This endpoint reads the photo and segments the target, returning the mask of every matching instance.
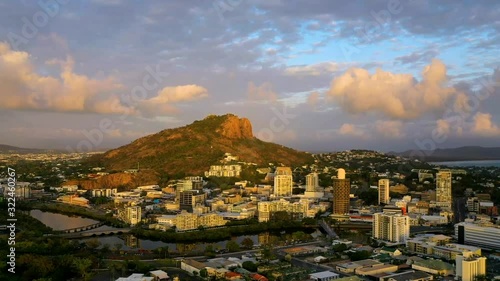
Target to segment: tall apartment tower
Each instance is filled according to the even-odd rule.
[[[380,179],[378,182],[378,204],[387,204],[390,202],[389,191],[389,179]]]
[[[447,209],[451,209],[452,205],[452,186],[451,171],[447,170],[442,170],[437,173],[436,178],[436,205],[443,208]]]
[[[373,223],[372,228],[373,238],[394,243],[405,243],[409,237],[410,233],[410,217],[397,213],[375,213],[373,217]]]
[[[345,178],[345,169],[338,169],[337,179],[333,179],[333,215],[343,215],[349,213],[350,201],[350,180]]]
[[[288,196],[292,195],[293,184],[293,180],[291,168],[289,167],[277,167],[275,172],[274,183],[274,190],[273,194],[276,196]]]
[[[317,189],[319,185],[319,181],[318,174],[315,172],[311,173],[306,176],[306,192],[315,192]]]

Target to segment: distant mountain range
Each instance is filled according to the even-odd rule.
[[[163,171],[172,174],[181,173],[200,174],[209,169],[210,165],[218,165],[226,152],[238,157],[238,161],[249,162],[267,166],[271,162],[295,166],[314,162],[311,154],[299,151],[280,145],[260,140],[253,135],[252,125],[248,119],[239,117],[232,114],[227,114],[222,116],[212,115],[183,127],[164,130],[160,132],[140,138],[125,146],[110,150],[103,154],[96,155],[88,159],[96,165],[101,165],[113,170],[123,170],[137,167],[159,171]]]
[[[18,147],[2,144],[0,144],[0,153],[42,153],[50,150],[45,149],[41,149],[25,148]]]
[[[423,161],[430,162],[457,161],[487,160],[500,160],[500,147],[491,147],[469,146],[464,146],[464,147],[445,149],[437,149],[433,151],[421,151],[425,156]],[[419,154],[415,154],[414,150],[409,150],[402,152],[390,152],[387,154],[405,157],[414,157],[418,159],[418,156],[414,156]]]

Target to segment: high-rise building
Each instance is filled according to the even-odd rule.
[[[292,172],[290,167],[277,167],[275,172],[274,183],[274,193],[272,193],[276,196],[288,196],[292,195],[293,183],[293,179]]]
[[[486,257],[477,256],[475,255],[461,254],[456,256],[456,276],[462,278],[459,280],[466,281],[474,281],[476,277],[482,275],[486,275]]]
[[[336,179],[333,179],[333,215],[344,215],[349,213],[350,201],[350,180],[345,178],[345,169],[338,169],[338,174]]]
[[[306,192],[315,192],[319,186],[319,181],[318,174],[315,172],[311,173],[306,176]]]
[[[408,216],[402,215],[398,213],[376,213],[373,217],[373,223],[372,228],[373,238],[379,240],[387,241],[393,243],[405,243],[409,237],[410,233],[410,219]]]
[[[436,205],[443,208],[447,209],[451,209],[452,205],[452,186],[451,171],[447,170],[442,170],[437,173],[436,178]]]
[[[389,191],[389,179],[380,179],[378,183],[378,204],[387,204],[390,202]]]
[[[186,210],[192,212],[194,207],[197,205],[203,205],[205,202],[206,198],[206,194],[202,192],[199,190],[189,190],[185,191],[182,191],[179,196],[179,202],[181,211],[182,210]]]

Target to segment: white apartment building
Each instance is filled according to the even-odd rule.
[[[372,230],[374,239],[381,240],[393,243],[402,244],[406,242],[409,237],[410,231],[410,218],[407,216],[395,213],[376,213],[373,217],[373,223]]]
[[[118,217],[125,222],[132,225],[135,225],[141,221],[142,212],[141,211],[141,207],[139,206],[134,206],[130,207],[126,207],[118,210]]]
[[[258,203],[258,218],[259,222],[266,222],[270,220],[272,213],[282,211],[286,212],[291,213],[297,217],[305,217],[308,215],[309,205],[309,200],[301,200],[298,202],[290,203],[289,201],[282,199],[275,201],[264,201]]]
[[[389,204],[390,200],[389,193],[389,188],[390,182],[389,184],[389,179],[380,179],[378,182],[378,204]]]
[[[241,165],[211,165],[209,171],[205,171],[205,176],[208,177],[212,176],[221,177],[239,177],[241,173],[242,169]]]
[[[486,275],[486,257],[482,257],[473,255],[456,255],[456,276],[462,279],[459,280],[466,281],[474,281],[476,276],[482,275]]]
[[[292,195],[293,184],[293,180],[291,168],[289,167],[277,167],[276,170],[274,180],[274,190],[273,194],[276,196],[288,196]]]

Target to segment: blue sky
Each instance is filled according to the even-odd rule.
[[[0,125],[1,143],[26,147],[59,148],[70,150],[99,149],[117,147],[145,135],[191,123],[210,114],[233,113],[251,120],[255,137],[308,151],[329,151],[359,148],[375,149],[383,151],[417,149],[424,139],[440,147],[471,145],[495,146],[500,138],[500,93],[498,87],[500,76],[500,4],[493,1],[438,1],[386,0],[362,1],[300,0],[128,1],[116,0],[48,1],[0,1],[0,95]],[[284,126],[274,126],[276,119]],[[109,129],[100,125],[110,123]]]

